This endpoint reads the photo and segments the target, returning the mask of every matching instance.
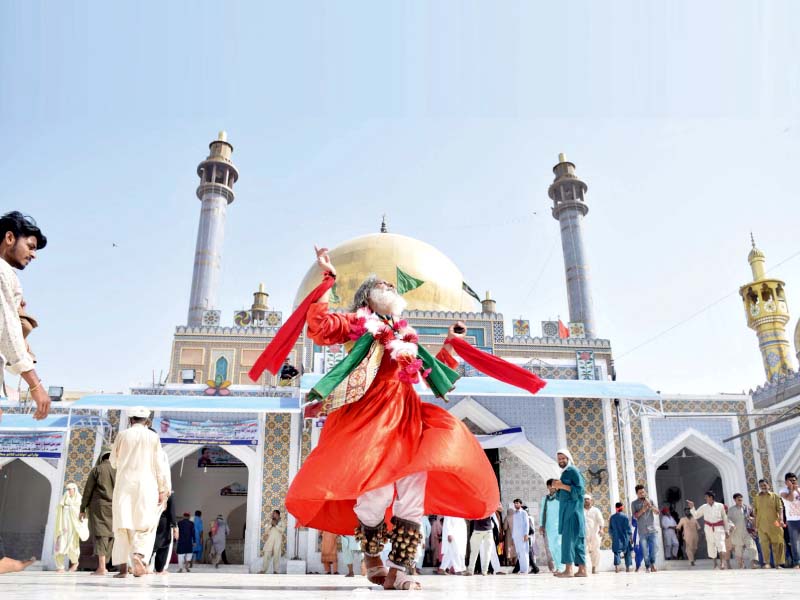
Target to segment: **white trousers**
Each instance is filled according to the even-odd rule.
[[[664,542],[665,558],[670,558],[672,559],[677,558],[679,547],[679,541],[675,529],[672,528],[664,530]]]
[[[451,567],[457,573],[463,572],[466,568],[465,561],[465,552],[466,548],[460,548],[456,543],[447,544],[447,548],[443,555],[440,567],[442,570],[446,570]]]
[[[193,561],[193,553],[187,553],[183,554],[177,554],[179,569],[183,569],[186,567],[185,563]]]
[[[115,531],[114,540],[114,545],[112,551],[112,564],[117,565],[128,564],[132,564],[132,554],[138,554],[142,556],[142,561],[145,565],[149,563],[155,542],[156,532],[156,527],[149,530],[143,531],[124,529],[119,529]]]
[[[585,543],[586,558],[590,560],[592,566],[587,565],[589,571],[599,568],[600,556],[600,540],[599,535],[595,534],[586,536]]]
[[[399,518],[421,524],[424,513],[424,498],[427,473],[421,472],[404,477],[396,482],[367,492],[358,497],[354,510],[360,522],[369,527],[375,527],[385,520],[385,514],[389,506],[393,506],[393,515]],[[404,571],[405,568],[390,561],[386,561],[390,566]]]
[[[80,548],[75,549],[71,547],[67,553],[55,553],[55,563],[57,568],[66,570],[70,566],[79,562]],[[66,564],[66,559],[69,559],[70,565]]]
[[[384,520],[386,511],[393,501],[393,514],[400,518],[420,524],[424,513],[424,498],[427,473],[421,472],[405,477],[394,483],[367,492],[358,497],[354,510],[359,520],[366,526],[375,527]],[[395,490],[397,496],[395,500]]]
[[[709,558],[716,559],[718,554],[719,553],[726,553],[726,535],[724,527],[718,526],[713,528],[706,525],[704,528],[708,554]]]
[[[282,536],[273,536],[268,538],[263,548],[263,563],[262,570],[265,575],[268,572],[270,563],[272,563],[273,569],[273,574],[278,574],[279,570],[282,546]]]
[[[514,535],[513,540],[520,566],[520,573],[528,573],[530,569],[529,558],[529,554],[530,548],[529,541],[524,541],[524,536],[517,537]]]
[[[356,541],[355,536],[342,536],[341,538],[342,563],[346,566],[354,565],[354,568],[360,566],[361,562],[363,558],[362,555],[360,542]]]
[[[470,560],[469,571],[474,573],[479,553],[480,553],[481,565],[482,571],[484,575],[488,574],[489,561],[492,556],[491,550],[494,545],[494,539],[492,529],[485,531],[473,531],[470,540]],[[499,558],[496,566],[493,564],[496,573],[499,566]],[[494,555],[496,557],[496,550]]]

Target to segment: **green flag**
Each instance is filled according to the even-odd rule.
[[[464,292],[465,292],[476,300],[476,301],[481,302],[481,300],[477,293],[465,282],[462,282],[462,288]]]
[[[424,281],[416,278],[406,273],[398,267],[396,268],[397,280],[397,292],[402,295],[419,287],[424,284]]]
[[[334,284],[331,290],[330,295],[330,302],[333,303],[337,304],[341,303],[341,300],[337,292],[337,286],[338,285]]]

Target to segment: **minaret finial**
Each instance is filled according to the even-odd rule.
[[[752,247],[754,250],[756,247],[753,233],[751,230],[750,235]]]
[[[386,221],[386,214],[382,214],[382,220],[380,230],[381,233],[387,233],[388,229]]]

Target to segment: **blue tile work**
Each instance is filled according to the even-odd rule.
[[[289,465],[291,422],[291,414],[266,414],[263,464],[261,534],[261,548],[266,540],[266,525],[273,509],[280,510],[282,514],[286,515],[285,500],[289,485]],[[286,547],[284,535],[284,553]]]
[[[731,454],[735,454],[735,449],[733,441],[724,444],[722,440],[734,434],[730,419],[688,417],[685,418],[654,419],[650,421],[650,426],[653,450],[657,451],[690,428],[706,435],[721,446],[725,447]]]
[[[596,505],[607,519],[613,509],[609,502],[609,475],[606,471],[601,475],[599,481],[593,481],[589,476],[588,470],[598,471],[604,469],[614,468],[608,464],[606,452],[606,439],[602,399],[591,399],[564,398],[565,426],[568,446],[573,456],[576,465],[586,479],[586,491],[594,496]],[[610,548],[610,540],[608,536],[603,536],[603,547]]]
[[[780,464],[795,441],[800,435],[800,424],[791,426],[775,432],[768,432],[769,440],[771,444],[773,455],[773,461],[776,466]]]
[[[87,478],[90,471],[94,465],[94,450],[97,431],[93,428],[81,427],[71,429],[70,433],[70,439],[65,470],[64,487],[68,483],[75,483],[82,493]]]
[[[555,399],[547,397],[529,397],[471,396],[471,398],[510,426],[522,426],[529,441],[550,456],[554,456],[557,449],[557,431]],[[426,400],[450,411],[462,398],[455,398],[448,402],[426,396]]]

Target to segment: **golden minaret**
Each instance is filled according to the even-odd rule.
[[[752,270],[753,280],[740,288],[740,295],[744,304],[748,327],[754,330],[757,334],[767,381],[773,381],[776,376],[789,374],[793,367],[790,345],[787,339],[785,328],[790,318],[785,296],[784,282],[777,279],[766,277],[765,254],[756,246],[751,233],[752,248],[747,258]]]

